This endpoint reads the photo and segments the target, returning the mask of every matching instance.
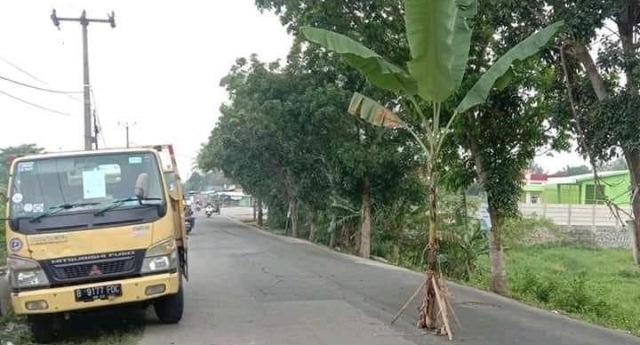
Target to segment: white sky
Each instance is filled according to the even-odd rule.
[[[59,17],[79,17],[84,8],[90,18],[106,18],[106,14],[115,11],[117,28],[113,29],[107,24],[93,23],[89,25],[89,48],[91,84],[96,96],[97,110],[105,141],[99,140],[99,146],[118,147],[125,146],[125,130],[117,123],[126,121],[137,124],[131,127],[130,136],[132,144],[174,143],[182,175],[187,176],[201,144],[206,141],[219,115],[218,107],[226,100],[226,93],[218,84],[237,58],[256,53],[264,60],[284,59],[292,41],[274,15],[258,13],[252,0],[217,1],[185,0],[178,2],[139,0],[46,1],[36,0],[4,0],[0,5],[0,76],[39,86],[60,90],[82,91],[82,54],[81,25],[76,22],[62,22],[59,32],[49,17],[54,7]],[[19,86],[0,80],[0,91],[70,115],[66,116],[41,110],[0,94],[0,112],[3,120],[0,126],[0,147],[34,142],[50,151],[82,149],[83,145],[83,109],[81,93],[74,95],[78,100],[62,95],[43,92]],[[535,160],[549,171],[556,171],[567,165],[584,164],[576,154],[556,154],[553,158],[541,156]],[[19,71],[3,60],[9,61],[41,80],[44,84]]]
[[[62,22],[59,32],[49,17],[54,7],[59,17],[79,17],[84,8],[90,18],[107,18],[106,14],[115,11],[116,28],[112,29],[108,24],[96,23],[89,24],[90,79],[96,96],[97,110],[107,147],[125,146],[125,132],[119,121],[137,122],[131,129],[130,138],[133,144],[173,143],[179,156],[178,160],[182,174],[187,176],[201,143],[206,141],[219,115],[218,107],[226,100],[226,92],[218,84],[237,58],[255,53],[265,60],[285,58],[292,40],[274,15],[259,13],[252,0],[214,1],[184,0],[179,2],[139,0],[46,1],[36,0],[7,0],[0,2],[0,76],[39,86],[61,90],[82,91],[82,46],[81,25],[76,22]],[[83,104],[66,96],[37,91],[0,80],[0,91],[71,115],[65,116],[41,110],[0,94],[0,113],[3,121],[0,126],[0,147],[25,143],[36,143],[51,151],[83,149]],[[46,83],[42,84],[4,62],[4,58]],[[82,93],[73,96],[82,101]]]

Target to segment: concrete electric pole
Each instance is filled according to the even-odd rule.
[[[126,138],[126,147],[129,148],[130,146],[130,134],[129,136],[130,131],[130,127],[136,125],[136,122],[130,123],[128,121],[126,122],[120,122],[118,123],[119,125],[124,127],[125,128]]]
[[[89,73],[88,42],[88,26],[90,22],[109,23],[112,28],[116,28],[114,11],[108,16],[108,19],[90,19],[86,17],[86,11],[83,10],[82,15],[78,18],[69,18],[57,17],[56,10],[54,9],[51,16],[54,25],[60,29],[60,21],[74,21],[78,22],[82,25],[83,43],[83,72],[84,94],[84,142],[85,150],[91,150],[93,142],[97,143],[97,138],[92,135],[91,116],[90,86]]]

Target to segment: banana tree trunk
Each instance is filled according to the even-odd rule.
[[[434,285],[434,280],[437,284],[438,274],[438,261],[439,249],[438,226],[437,205],[438,201],[437,194],[437,185],[434,174],[430,172],[429,185],[430,183],[428,196],[429,204],[429,208],[428,212],[429,218],[429,230],[427,248],[428,248],[427,259],[427,267],[425,287],[425,292],[420,309],[418,324],[419,328],[434,329],[437,327],[438,313],[438,304],[436,298],[436,293]]]
[[[368,178],[365,177],[363,190],[362,197],[362,219],[360,235],[359,252],[359,256],[365,258],[370,258],[370,252],[371,246],[370,242],[371,234],[371,205],[370,184]]]

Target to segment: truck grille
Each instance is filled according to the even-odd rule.
[[[126,259],[122,259],[109,261],[84,264],[80,264],[68,265],[60,267],[52,267],[52,271],[55,280],[62,281],[91,277],[118,275],[123,275],[133,273],[136,268],[135,258],[128,258]]]
[[[85,281],[101,280],[106,278],[131,276],[139,273],[145,252],[144,250],[130,250],[130,251],[90,254],[73,257],[68,257],[46,260],[40,262],[54,285]]]

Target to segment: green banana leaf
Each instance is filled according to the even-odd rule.
[[[403,128],[407,126],[397,115],[387,108],[370,98],[356,92],[353,96],[349,106],[348,112],[351,114],[377,126],[391,128]]]
[[[478,8],[477,0],[457,0],[456,3],[457,7],[453,41],[454,55],[451,69],[453,74],[454,82],[454,90],[458,89],[462,83],[468,64],[469,55],[471,43],[472,31],[473,31],[467,22],[476,16]]]
[[[349,65],[358,70],[367,77],[370,83],[378,87],[396,92],[413,95],[417,93],[418,86],[416,82],[407,71],[391,63],[370,49],[358,42],[344,35],[323,29],[310,27],[303,27],[299,29],[306,39],[341,55],[342,57]]]
[[[408,65],[409,71],[418,83],[418,95],[425,100],[441,102],[447,99],[454,92],[454,80],[452,66],[456,50],[453,43],[454,37],[454,25],[456,21],[456,2],[452,0],[405,0],[405,19],[406,31],[412,58]]]
[[[539,52],[559,30],[564,25],[564,21],[558,21],[533,34],[526,39],[515,46],[506,53],[486,72],[481,77],[469,91],[465,97],[457,107],[455,113],[462,113],[477,105],[481,104],[485,102],[491,90],[499,79],[509,72],[513,63],[517,61],[523,60]],[[504,87],[505,81],[509,79],[502,78],[500,87]]]

